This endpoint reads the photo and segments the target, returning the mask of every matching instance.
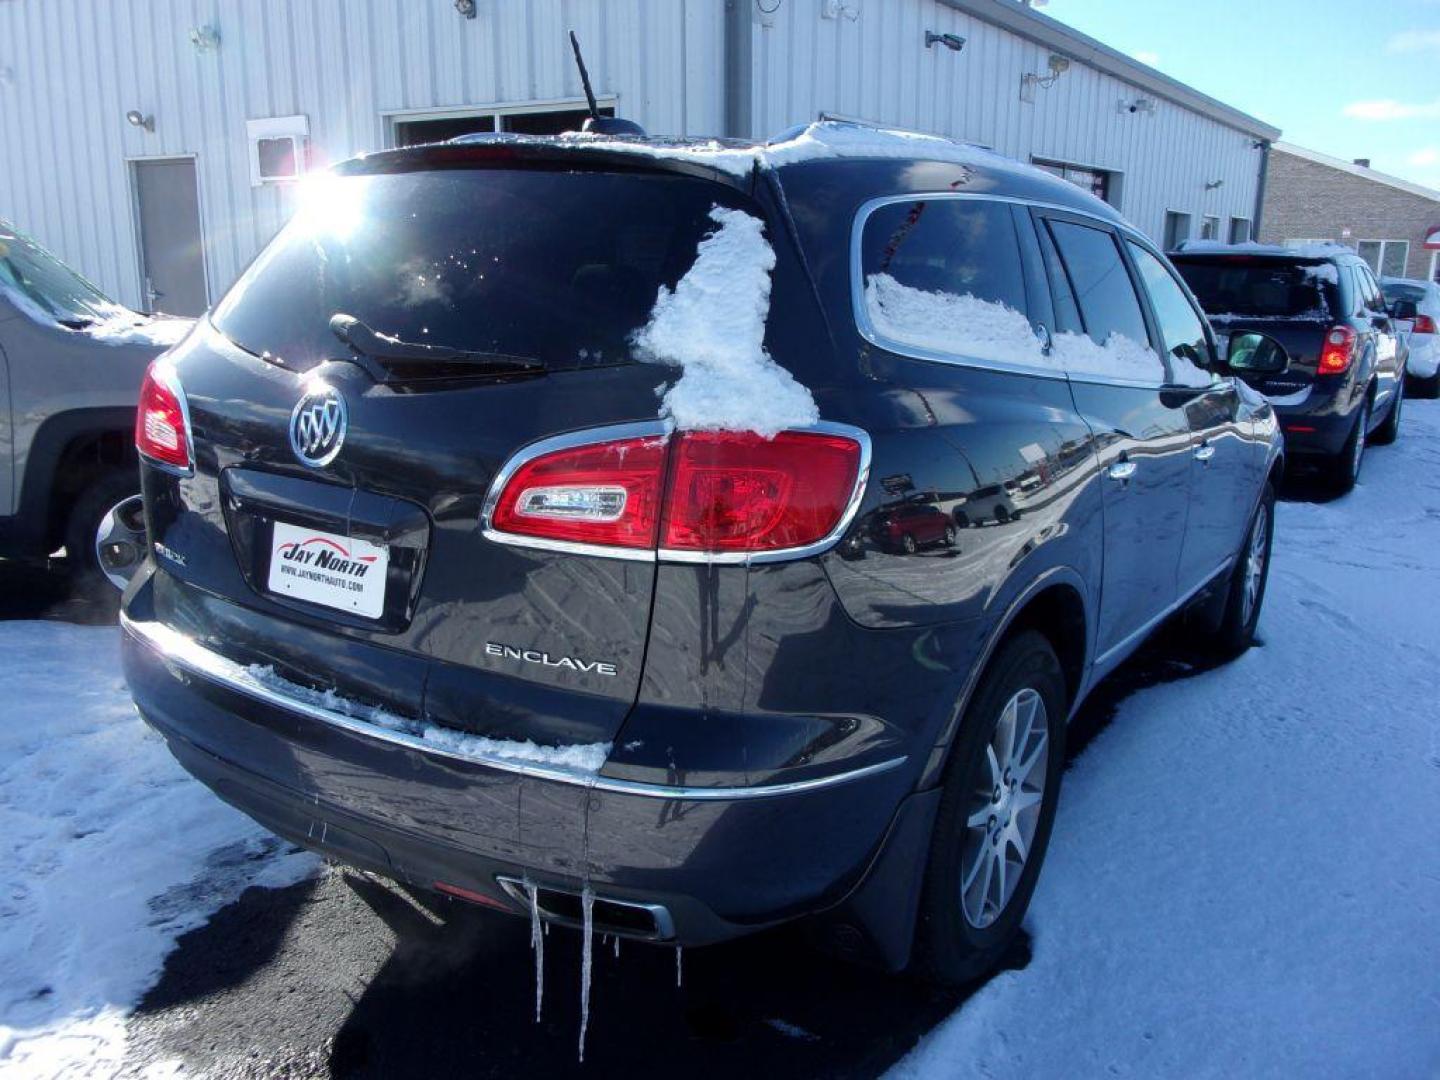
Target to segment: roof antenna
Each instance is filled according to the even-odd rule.
[[[589,115],[583,123],[581,131],[603,135],[644,137],[646,133],[641,126],[631,121],[616,117],[601,115],[592,87],[576,33],[572,28],[569,32],[570,41],[587,101]]]

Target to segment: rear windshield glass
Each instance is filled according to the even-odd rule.
[[[1384,283],[1381,288],[1386,299],[1392,303],[1401,300],[1407,300],[1419,304],[1425,299],[1426,289],[1422,286],[1397,283]]]
[[[741,196],[711,182],[674,175],[468,168],[353,176],[325,176],[310,185],[294,218],[234,286],[212,315],[215,327],[241,347],[298,369],[351,354],[329,329],[330,317],[341,312],[401,341],[537,359],[553,370],[628,362],[631,336],[649,317],[660,287],[673,287],[694,262],[698,242],[714,225],[707,215],[714,205],[742,206]]]
[[[1331,311],[1340,311],[1337,289],[1338,274],[1332,264],[1250,260],[1195,261],[1178,259],[1175,264],[1208,315],[1216,317],[1234,316],[1244,318],[1303,318],[1326,319]]]

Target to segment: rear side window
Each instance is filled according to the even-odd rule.
[[[1211,381],[1210,370],[1215,364],[1203,322],[1171,273],[1154,254],[1140,245],[1126,241],[1149,297],[1164,346],[1170,381],[1186,385],[1205,385]]]
[[[1057,333],[1052,350],[1069,373],[1158,383],[1164,379],[1164,367],[1149,345],[1148,334],[1140,302],[1114,235],[1109,231],[1052,219],[1047,223],[1084,326],[1084,334]]]
[[[935,198],[886,203],[874,209],[865,220],[861,240],[860,266],[864,313],[874,334],[882,341],[930,353],[1025,366],[1044,365],[1039,341],[1029,320],[1022,262],[1013,214],[1009,204],[987,200]]]
[[[1332,263],[1302,263],[1240,256],[1213,260],[1178,259],[1175,265],[1209,316],[1224,318],[1329,319],[1330,312],[1342,310],[1338,295],[1339,277]]]
[[[340,312],[359,319],[373,330],[408,342],[537,359],[554,370],[608,364],[631,360],[631,335],[646,323],[661,286],[672,287],[694,263],[698,241],[715,227],[707,214],[717,204],[755,210],[729,189],[703,180],[659,173],[455,168],[365,175],[326,176],[289,223],[218,305],[212,319],[217,328],[241,347],[302,370],[326,358],[350,355],[329,329],[329,319]]]

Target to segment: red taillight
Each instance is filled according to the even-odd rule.
[[[829,537],[847,513],[861,468],[862,446],[857,437],[821,432],[783,432],[772,439],[742,433],[694,432],[618,439],[542,452],[517,466],[506,479],[488,514],[492,531],[509,536],[633,549],[662,549],[677,552],[727,554],[763,553],[802,548]]]
[[[149,366],[142,382],[136,419],[135,442],[140,454],[147,459],[182,470],[192,468],[183,392],[172,367],[157,361]]]
[[[769,440],[753,434],[700,432],[685,434],[676,439],[672,476],[667,491],[661,547],[668,550],[712,552],[760,552],[803,547],[825,538],[842,519],[854,489],[860,461],[860,446],[853,438],[812,432],[782,432]]]
[[[508,480],[491,514],[491,527],[502,532],[545,539],[628,548],[654,548],[667,455],[666,441],[661,436],[646,436],[553,450],[523,462]]]
[[[1354,329],[1348,326],[1340,325],[1328,330],[1318,363],[1317,374],[1322,375],[1342,374],[1347,371],[1354,357],[1357,335]]]
[[[1436,324],[1433,318],[1426,314],[1418,314],[1414,317],[1412,331],[1415,334],[1436,334]]]

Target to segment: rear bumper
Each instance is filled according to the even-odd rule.
[[[165,739],[179,762],[217,794],[279,835],[339,860],[426,888],[442,883],[480,894],[499,908],[524,913],[500,879],[517,878],[571,893],[589,884],[603,897],[665,909],[659,932],[637,934],[691,944],[710,943],[835,905],[862,879],[912,781],[902,759],[794,783],[742,788],[663,786],[570,773],[548,766],[479,758],[438,750],[419,739],[287,696],[248,675],[247,669],[158,623],[126,619],[123,652],[126,675],[141,714]]]
[[[1285,441],[1287,455],[1337,455],[1342,451],[1357,419],[1359,398],[1352,400],[1352,388],[1347,385],[1337,390],[1315,386],[1304,403],[1296,406],[1275,405],[1275,410]]]

